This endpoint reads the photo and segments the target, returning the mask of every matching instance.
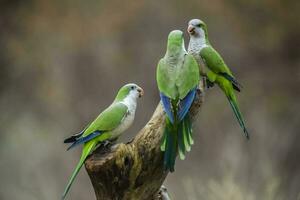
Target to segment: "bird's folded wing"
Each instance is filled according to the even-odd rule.
[[[68,148],[68,150],[80,144],[86,143],[87,142],[97,137],[106,132],[111,131],[118,127],[121,122],[122,124],[122,122],[128,111],[128,110],[127,106],[119,102],[115,103],[114,103],[101,113],[81,134],[80,132],[80,136],[75,138],[75,136],[69,137],[71,138],[64,140],[68,142],[72,140],[73,144]]]
[[[128,107],[124,104],[119,102],[116,102],[111,105],[98,116],[90,125],[86,130],[82,136],[86,136],[96,131],[109,131],[113,130],[118,127],[123,120],[125,116],[126,116],[128,111]]]
[[[164,110],[166,113],[172,124],[173,122],[174,124],[174,118],[172,108],[171,99],[166,96],[165,96],[161,91],[160,96],[163,106]]]
[[[179,121],[182,121],[184,117],[185,117],[189,110],[189,109],[191,106],[193,102],[196,92],[196,87],[190,91],[186,96],[184,99],[180,100],[179,105],[178,117]]]

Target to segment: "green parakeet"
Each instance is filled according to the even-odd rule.
[[[167,50],[165,55],[159,62],[157,68],[157,83],[160,94],[161,101],[165,112],[166,112],[166,126],[164,132],[161,148],[164,153],[164,164],[165,170],[174,171],[174,167],[177,154],[183,159],[185,158],[185,153],[191,149],[191,145],[193,144],[191,123],[189,115],[189,109],[192,103],[196,93],[196,89],[200,79],[199,68],[196,61],[193,56],[189,55],[185,49],[184,44],[183,31],[175,30],[168,35]]]
[[[226,96],[237,119],[247,139],[249,139],[249,134],[245,126],[244,120],[240,111],[234,91],[235,90],[240,92],[241,86],[236,79],[222,58],[219,54],[211,45],[208,38],[208,33],[206,24],[202,21],[198,19],[193,19],[189,21],[187,30],[190,36],[190,40],[189,44],[188,49],[189,54],[193,55],[199,64],[201,66],[201,59],[206,67],[207,67],[206,72],[208,86],[213,86],[214,83],[218,84],[219,86]]]
[[[68,192],[74,180],[88,155],[93,151],[97,144],[103,142],[107,140],[114,140],[118,138],[121,134],[123,132],[130,127],[134,120],[137,103],[137,98],[143,96],[143,90],[138,85],[134,84],[127,84],[121,88],[118,92],[116,97],[112,104],[107,108],[91,123],[81,132],[68,138],[64,140],[64,143],[72,143],[68,150],[80,144],[83,144],[83,148],[80,160],[75,169],[67,185],[63,194],[62,199],[65,199],[66,195]]]

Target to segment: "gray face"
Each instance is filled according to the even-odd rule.
[[[204,37],[205,35],[204,29],[203,29],[205,25],[204,22],[198,19],[193,19],[189,21],[187,30],[190,36],[200,37]]]
[[[139,97],[143,96],[144,93],[143,89],[136,84],[132,83],[130,83],[126,85],[125,84],[124,89],[125,87],[129,95],[133,95],[134,96]]]
[[[199,25],[204,24],[203,21],[202,21],[199,19],[193,19],[189,21],[188,25],[198,26]]]

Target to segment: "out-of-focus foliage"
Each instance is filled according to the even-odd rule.
[[[188,20],[195,17],[203,19],[208,25],[211,42],[222,55],[244,87],[243,92],[237,96],[251,134],[251,139],[248,143],[243,137],[226,99],[217,87],[207,92],[204,106],[195,125],[195,143],[192,152],[188,154],[185,162],[178,161],[175,173],[169,175],[166,184],[173,200],[188,199],[222,199],[226,200],[245,199],[287,200],[300,198],[300,133],[300,95],[299,91],[300,79],[300,39],[299,2],[295,1],[266,0],[260,1],[233,0],[223,1],[218,0],[162,1],[111,1],[53,0],[9,1],[0,2],[0,133],[0,199],[47,199],[51,200],[59,198],[80,155],[80,149],[68,152],[62,142],[65,137],[81,129],[112,101],[118,88],[126,82],[135,82],[144,87],[145,96],[140,100],[135,124],[120,141],[128,141],[147,122],[159,100],[155,77],[156,64],[165,51],[168,32],[174,29],[185,30]],[[83,169],[71,190],[69,199],[94,199],[93,189],[86,174]]]

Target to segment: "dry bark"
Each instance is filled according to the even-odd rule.
[[[105,150],[101,148],[96,149],[88,158],[85,163],[85,166],[93,185],[97,200],[153,200],[162,199],[162,196],[159,191],[168,173],[163,170],[163,153],[160,149],[161,140],[165,123],[165,115],[161,104],[159,103],[153,115],[147,124],[143,127],[132,141],[126,144],[121,143],[113,146],[109,149]],[[197,91],[196,97],[190,110],[192,119],[193,121],[201,107],[204,97],[203,85],[201,85]]]

